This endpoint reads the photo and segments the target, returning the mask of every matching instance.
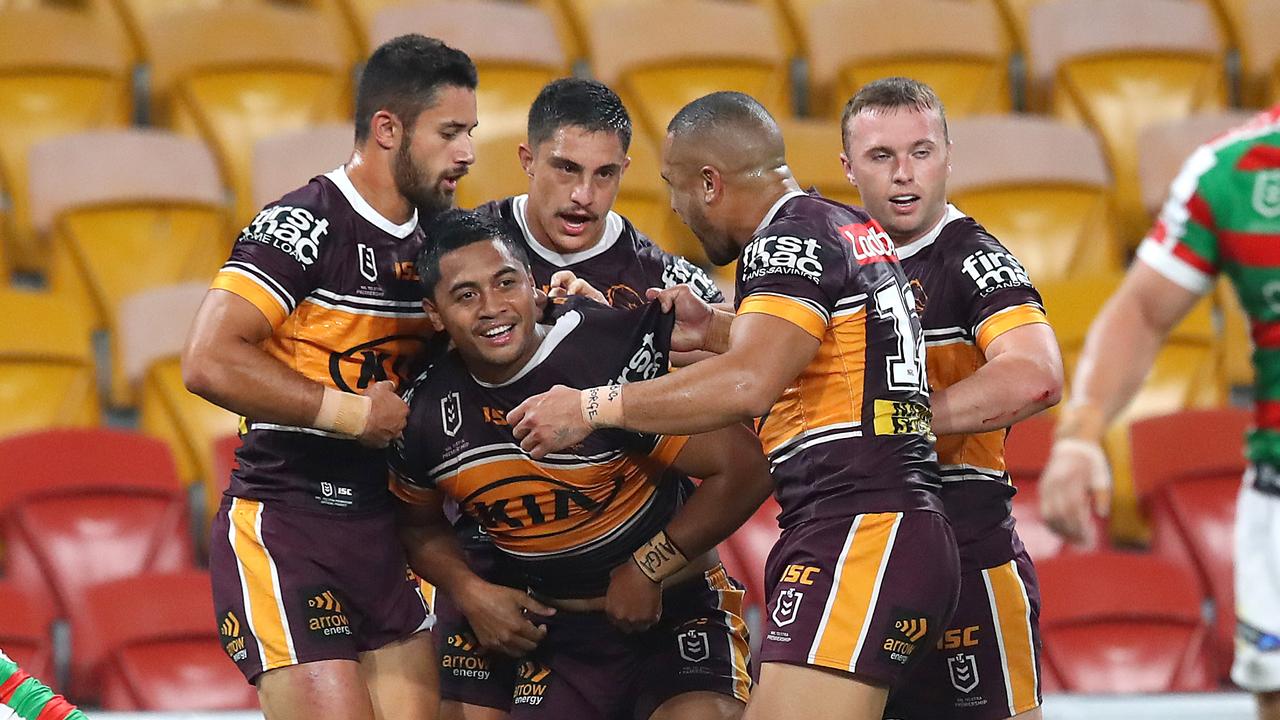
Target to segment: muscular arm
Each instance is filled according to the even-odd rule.
[[[1009,426],[1059,402],[1063,383],[1062,361],[1055,336],[1049,325],[1034,323],[1020,326],[1001,334],[989,343],[985,352],[987,362],[969,377],[933,394],[931,401],[933,411],[932,428],[938,435],[984,432]]]

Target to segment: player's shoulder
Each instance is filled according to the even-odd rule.
[[[956,214],[941,229],[934,247],[939,257],[946,259],[964,258],[975,252],[1010,253],[1009,249],[977,220],[949,206],[948,211]]]
[[[1019,259],[993,235],[974,219],[961,214],[950,206],[948,211],[958,214],[944,225],[932,247],[936,254],[932,261],[942,267],[946,276],[958,279],[965,287],[970,284],[979,295],[985,296],[997,290],[1020,287],[1033,288],[1032,280]]]

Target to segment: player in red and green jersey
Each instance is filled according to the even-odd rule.
[[[1255,426],[1245,441],[1249,466],[1240,492],[1235,532],[1236,650],[1231,679],[1257,695],[1262,719],[1280,720],[1280,292],[1280,109],[1280,104],[1197,149],[1184,163],[1155,226],[1143,242],[1125,280],[1090,328],[1050,459],[1041,482],[1043,513],[1053,528],[1072,541],[1091,541],[1091,496],[1104,512],[1111,482],[1099,442],[1106,427],[1136,393],[1167,334],[1213,286],[1219,273],[1230,279],[1251,322],[1255,371]]]
[[[29,675],[0,650],[0,720],[86,720],[85,714],[37,679]]]

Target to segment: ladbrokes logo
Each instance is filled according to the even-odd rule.
[[[231,659],[237,663],[247,658],[246,639],[242,633],[241,623],[233,611],[229,611],[221,621],[219,629],[224,649]]]
[[[517,673],[517,681],[513,693],[513,704],[534,706],[538,705],[543,701],[547,688],[547,680],[552,671],[546,666],[536,661],[528,660],[521,663]]]
[[[979,250],[966,257],[962,264],[962,269],[976,284],[980,294],[985,295],[998,289],[1031,285],[1030,279],[1022,265],[1010,253]]]
[[[896,249],[892,241],[885,231],[872,220],[870,225],[858,223],[838,227],[838,233],[851,244],[855,259],[859,265],[864,265],[877,262],[886,262],[896,259]]]
[[[770,274],[787,274],[803,276],[816,283],[820,280],[823,270],[823,266],[819,258],[819,242],[814,239],[803,239],[791,236],[769,236],[754,240],[744,250],[742,260],[745,266],[743,280],[750,280]]]
[[[486,658],[479,655],[479,644],[475,637],[469,633],[456,633],[446,638],[445,645],[441,653],[441,667],[451,673],[454,677],[487,680],[491,674],[490,661]]]
[[[894,613],[895,619],[893,626],[894,633],[886,637],[882,645],[882,649],[889,654],[890,659],[905,665],[920,643],[927,636],[929,625],[928,619],[910,611],[901,610]]]
[[[311,266],[318,258],[321,240],[328,233],[329,221],[324,218],[318,218],[310,210],[289,206],[276,206],[263,209],[242,233],[240,239],[254,241],[274,246],[293,257],[297,262],[305,267]]]
[[[311,632],[328,637],[343,636],[350,636],[352,632],[349,619],[345,612],[342,604],[331,589],[308,591],[306,604],[308,611],[308,628]]]

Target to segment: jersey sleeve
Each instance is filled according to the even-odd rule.
[[[402,396],[410,408],[410,414],[402,435],[391,443],[386,454],[388,465],[391,472],[390,481],[390,490],[402,500],[411,504],[420,504],[426,501],[435,490],[434,479],[428,474],[431,464],[428,460],[429,448],[426,426],[430,418],[427,414],[427,399],[417,392],[430,369]]]
[[[968,330],[978,348],[984,352],[992,341],[1009,330],[1029,324],[1048,323],[1044,310],[1042,299],[1022,264],[995,239],[983,234],[964,246],[956,257],[950,282],[955,291],[952,302],[968,310]]]
[[[1202,146],[1187,159],[1171,186],[1169,194],[1155,224],[1138,248],[1137,257],[1169,280],[1194,293],[1203,294],[1210,290],[1220,266],[1220,248],[1211,199],[1216,178],[1217,154],[1208,146]]]
[[[242,230],[234,245],[229,259],[215,277],[211,287],[231,292],[247,300],[260,310],[274,328],[279,326],[296,308],[299,301],[307,296],[319,283],[319,260],[329,234],[330,222],[318,212],[302,203],[289,205],[290,199],[305,192],[301,191],[284,198],[281,203],[264,208],[247,227]]]
[[[778,317],[794,324],[819,340],[825,335],[835,308],[835,299],[847,273],[847,261],[834,242],[822,243],[801,226],[770,226],[768,235],[758,237],[746,246],[739,262],[738,277],[738,315],[757,313]]]

